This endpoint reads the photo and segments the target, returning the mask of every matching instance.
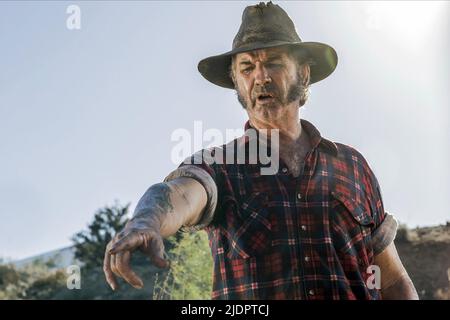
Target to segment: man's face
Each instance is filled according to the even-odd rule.
[[[288,109],[293,107],[298,108],[300,99],[303,93],[303,80],[306,75],[302,73],[309,72],[309,68],[303,66],[299,68],[297,62],[292,59],[285,49],[279,48],[268,48],[270,49],[257,50],[250,52],[240,53],[235,56],[232,67],[234,71],[234,79],[238,96],[240,102],[249,114],[250,119],[255,118],[268,122],[280,118],[286,113]]]

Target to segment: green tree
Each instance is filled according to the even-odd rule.
[[[199,231],[194,233],[184,233],[180,232],[169,240],[173,246],[168,253],[171,260],[171,265],[170,270],[165,278],[156,283],[153,299],[159,299],[168,298],[176,300],[191,299],[211,299],[213,262],[210,251],[206,232]]]
[[[11,265],[0,265],[0,290],[4,290],[8,285],[16,283],[21,279],[21,274]]]
[[[53,293],[65,287],[65,282],[61,282],[63,273],[59,271],[59,281],[53,281],[57,279],[53,276],[58,273],[49,269],[49,264],[38,260],[35,261],[21,268],[17,268],[11,264],[0,265],[0,299],[46,299],[51,297]]]
[[[117,203],[114,206],[101,208],[95,214],[92,222],[88,225],[88,229],[77,233],[72,238],[75,249],[75,258],[82,263],[84,267],[88,269],[95,268],[102,265],[105,249],[108,242],[111,241],[112,237],[123,228],[128,220],[127,217],[129,206],[129,204],[122,206]]]
[[[28,278],[27,274],[23,272],[18,270],[11,264],[4,264],[0,266],[0,300],[9,299],[19,299],[23,296],[27,286],[27,282]]]
[[[41,278],[37,279],[30,284],[25,291],[24,298],[29,299],[41,300],[52,299],[54,298],[56,293],[66,288],[66,279],[67,275],[62,270],[58,270],[54,272],[51,272],[47,275]]]

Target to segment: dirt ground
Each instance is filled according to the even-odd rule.
[[[395,242],[400,256],[404,265],[417,289],[420,299],[437,299],[450,300],[450,221],[445,225],[412,229],[408,229],[403,226],[400,227]]]

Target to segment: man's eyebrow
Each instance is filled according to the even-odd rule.
[[[281,60],[282,58],[282,56],[280,55],[272,55],[274,56],[269,56],[267,59],[267,61],[277,60]]]

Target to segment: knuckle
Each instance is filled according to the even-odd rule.
[[[126,238],[127,239],[124,239],[119,243],[121,251],[122,250],[128,250],[132,248],[132,244],[130,239]]]

